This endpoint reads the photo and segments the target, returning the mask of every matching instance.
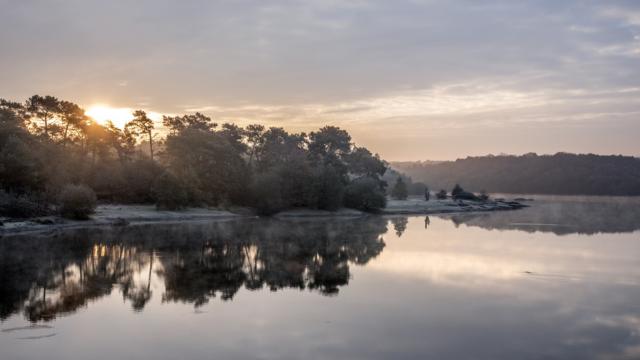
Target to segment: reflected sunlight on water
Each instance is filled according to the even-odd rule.
[[[421,217],[370,217],[358,219],[273,220],[255,219],[62,231],[52,234],[12,236],[0,239],[0,340],[1,358],[91,358],[98,359],[129,358],[384,358],[483,359],[556,358],[560,359],[633,358],[640,356],[640,267],[640,224],[617,211],[639,211],[608,204],[604,213],[598,202],[540,200],[524,211]],[[563,226],[541,226],[552,222]]]

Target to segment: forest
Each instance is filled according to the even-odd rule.
[[[387,163],[365,148],[356,146],[346,131],[334,126],[327,126],[309,133],[289,133],[285,129],[254,124],[243,127],[230,123],[219,124],[201,113],[162,117],[162,129],[141,110],[134,111],[132,120],[120,129],[110,122],[102,125],[86,115],[84,110],[76,104],[50,96],[34,95],[22,103],[0,99],[0,217],[29,217],[46,215],[58,211],[75,218],[84,218],[94,202],[157,204],[157,208],[174,210],[192,206],[231,207],[248,207],[267,215],[289,208],[297,207],[330,210],[346,207],[367,211],[375,211],[385,206],[386,182],[381,179],[387,168]]]
[[[632,156],[558,153],[553,155],[539,155],[531,153],[520,156],[510,155],[471,157],[454,161],[434,162],[395,162],[391,164],[394,169],[405,174],[415,181],[426,183],[433,189],[449,189],[457,183],[472,191],[485,191],[495,193],[532,194],[640,196],[640,159]]]

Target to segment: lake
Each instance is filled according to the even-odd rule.
[[[404,216],[328,219],[250,219],[90,228],[0,237],[0,360],[25,359],[523,359],[640,359],[640,198],[536,197],[529,208],[515,211],[435,216]]]

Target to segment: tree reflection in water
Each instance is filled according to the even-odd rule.
[[[397,237],[401,237],[406,230],[406,229],[408,222],[408,217],[406,216],[396,216],[391,218],[390,217],[391,224],[392,223]]]
[[[0,320],[22,310],[29,321],[49,321],[60,315],[71,313],[118,289],[134,310],[141,311],[154,295],[152,291],[153,274],[163,285],[162,302],[186,302],[199,306],[216,297],[230,301],[242,286],[251,291],[267,288],[274,292],[282,288],[309,289],[325,295],[335,295],[350,279],[350,264],[364,264],[381,253],[385,245],[382,234],[386,232],[387,221],[376,216],[361,219],[285,221],[261,219],[166,225],[146,225],[117,228],[97,228],[68,231],[47,235],[27,235],[7,237],[0,241]]]

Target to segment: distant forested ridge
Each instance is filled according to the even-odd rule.
[[[268,214],[292,207],[302,207],[333,210],[344,206],[368,211],[385,207],[385,183],[381,178],[387,168],[387,163],[365,148],[356,146],[346,131],[332,125],[309,133],[290,133],[279,127],[267,127],[257,124],[241,127],[231,123],[219,124],[201,113],[162,117],[162,133],[143,110],[132,112],[133,119],[121,129],[111,123],[101,124],[88,117],[79,105],[50,96],[33,95],[23,103],[0,99],[0,216],[29,217],[44,215],[67,207],[69,213],[78,218],[88,215],[97,201],[125,203],[150,203],[164,209],[179,209],[188,206],[239,206],[256,208],[260,213]]]
[[[457,183],[472,191],[486,191],[496,193],[545,194],[566,195],[607,195],[640,196],[640,158],[630,156],[558,153],[554,155],[539,155],[532,153],[519,156],[504,155],[494,156],[470,157],[454,161],[434,162],[391,162],[392,168],[407,175],[417,182],[423,182],[432,189],[450,189]]]

